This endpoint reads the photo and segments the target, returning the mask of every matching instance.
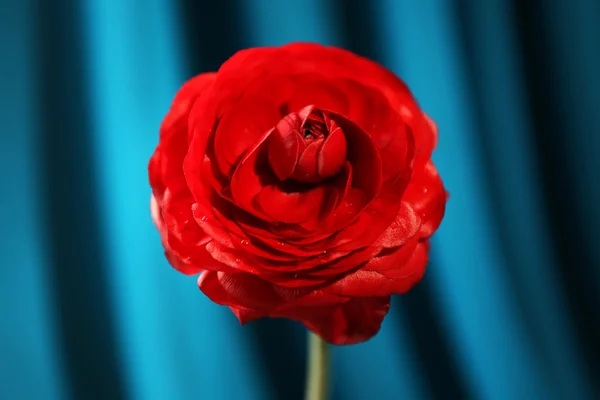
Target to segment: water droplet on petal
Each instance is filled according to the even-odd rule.
[[[283,246],[286,244],[284,242],[278,241],[277,244],[279,246]]]
[[[206,221],[207,220],[207,216],[202,216],[201,219],[202,221]]]
[[[235,260],[236,263],[241,263],[241,259],[237,258]]]
[[[241,243],[243,245],[249,245],[250,242],[247,240],[241,240],[240,244]]]

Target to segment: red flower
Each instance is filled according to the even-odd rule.
[[[436,230],[444,214],[446,193],[430,157],[438,139],[436,126],[419,107],[406,85],[390,72],[375,63],[343,50],[314,44],[297,43],[279,47],[256,48],[240,51],[223,64],[218,72],[202,74],[185,83],[176,96],[160,130],[160,141],[148,165],[152,193],[152,214],[171,265],[185,274],[200,274],[199,287],[213,302],[229,306],[242,323],[266,316],[291,318],[298,321],[333,344],[350,344],[366,340],[376,334],[389,307],[390,295],[406,292],[422,278],[427,260],[428,238]]]

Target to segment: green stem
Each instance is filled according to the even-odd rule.
[[[308,332],[308,353],[307,374],[306,385],[305,400],[326,400],[328,397],[329,363],[330,363],[329,351],[327,343],[311,332]]]

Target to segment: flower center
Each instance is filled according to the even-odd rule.
[[[314,134],[309,130],[311,129],[305,128],[304,131],[303,138],[306,139],[313,139],[315,138]]]
[[[318,110],[313,110],[309,115],[304,124],[303,129],[303,135],[305,139],[319,139],[324,138],[330,134],[329,129],[325,122],[325,117],[322,111]]]
[[[288,114],[277,125],[269,140],[269,163],[273,171],[281,181],[291,179],[302,182],[319,182],[335,175],[343,165],[346,157],[347,145],[343,131],[327,113],[317,109],[312,106],[308,106],[298,112]]]

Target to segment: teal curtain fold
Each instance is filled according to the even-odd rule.
[[[304,329],[297,323],[281,320],[260,320],[241,327],[228,309],[211,303],[196,287],[196,278],[180,275],[168,265],[149,215],[148,160],[158,140],[158,127],[178,87],[192,75],[215,69],[239,48],[309,41],[343,47],[378,61],[404,79],[441,131],[434,160],[451,195],[443,224],[432,240],[431,261],[424,279],[410,294],[396,297],[379,334],[367,343],[333,349],[332,399],[491,399],[600,399],[600,180],[600,3],[593,0],[455,0],[363,0],[231,0],[227,1],[141,0],[5,0],[0,2],[0,170],[4,176],[0,199],[0,399],[279,400],[302,399],[305,363]]]

